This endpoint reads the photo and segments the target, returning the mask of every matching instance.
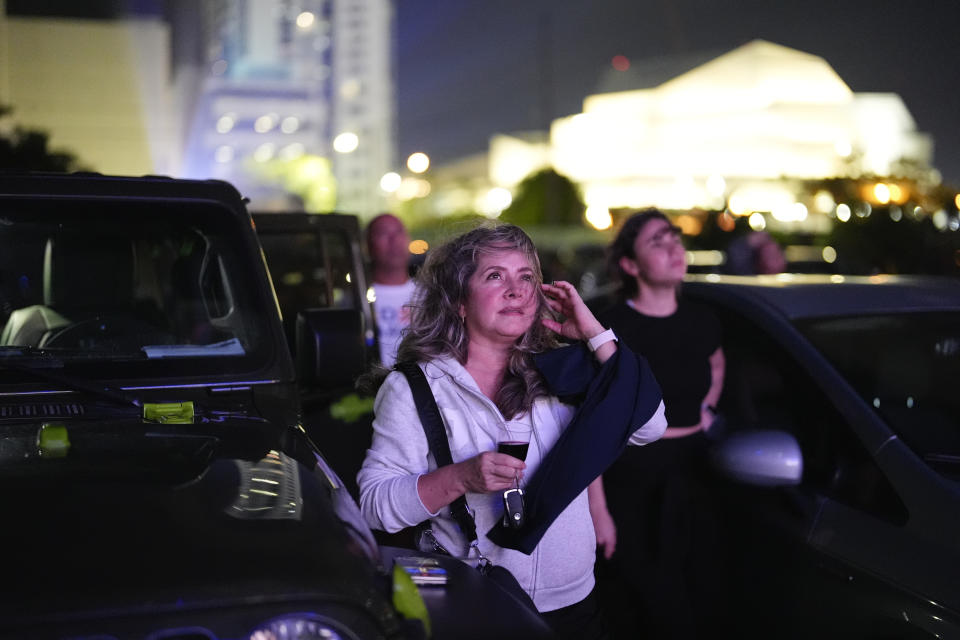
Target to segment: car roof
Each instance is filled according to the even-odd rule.
[[[685,281],[684,290],[697,297],[737,301],[774,307],[791,320],[816,317],[935,311],[960,311],[960,279],[935,276],[899,276],[882,274],[870,276],[825,275],[817,274],[784,274],[753,276],[730,276],[714,274],[691,274]]]

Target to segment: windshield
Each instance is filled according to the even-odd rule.
[[[23,380],[22,367],[55,367],[102,377],[185,375],[237,372],[250,369],[265,357],[268,330],[263,324],[263,296],[259,296],[241,224],[231,212],[214,202],[164,202],[155,200],[11,199],[0,199],[0,382]]]
[[[960,376],[960,312],[939,312],[935,313],[912,313],[804,321],[800,329],[904,441],[933,468],[949,478],[960,479],[960,394],[956,388]]]

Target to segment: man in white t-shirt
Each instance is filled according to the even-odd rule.
[[[413,296],[415,285],[409,274],[409,234],[403,223],[392,214],[384,213],[372,219],[366,229],[366,241],[371,264],[371,271],[375,300],[373,305],[377,324],[377,336],[382,366],[393,367],[402,330],[409,324],[409,311],[405,306]]]

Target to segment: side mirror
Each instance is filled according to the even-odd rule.
[[[340,387],[351,386],[355,380],[366,368],[366,349],[363,314],[358,309],[308,309],[298,313],[296,321],[296,353],[297,375],[300,384],[307,387]]]
[[[803,470],[802,452],[794,436],[787,432],[775,430],[756,430],[730,433],[713,447],[711,453],[711,460],[714,467],[723,474],[735,480],[754,486],[794,486],[801,482]]]

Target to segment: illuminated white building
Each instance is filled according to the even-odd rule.
[[[854,93],[822,58],[758,39],[652,88],[593,95],[585,99],[583,112],[553,121],[549,149],[553,168],[580,184],[588,206],[609,208],[655,206],[667,209],[721,209],[728,204],[736,213],[773,212],[781,222],[804,217],[800,182],[804,180],[871,174],[886,176],[903,160],[928,167],[933,154],[930,137],[919,132],[899,95],[886,93]],[[526,167],[519,166],[526,157],[537,158],[537,149],[520,156],[511,149],[522,141],[516,140],[510,145],[491,145],[490,176],[498,186],[514,187],[518,176],[543,165],[542,157]]]

